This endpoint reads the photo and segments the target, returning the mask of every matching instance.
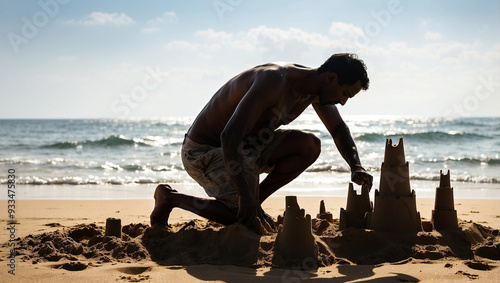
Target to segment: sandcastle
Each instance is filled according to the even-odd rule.
[[[384,160],[381,166],[380,191],[375,189],[375,208],[370,201],[368,187],[362,187],[361,194],[357,195],[352,183],[349,184],[346,209],[341,208],[340,215],[339,229],[343,230],[349,227],[364,228],[389,232],[413,232],[438,230],[449,229],[458,229],[457,213],[454,207],[453,189],[450,184],[450,170],[446,175],[440,170],[440,185],[436,188],[435,207],[432,213],[432,220],[422,222],[416,207],[416,200],[415,191],[410,189],[409,172],[409,164],[405,160],[403,138],[401,137],[398,145],[393,145],[391,139],[386,140]]]
[[[450,171],[448,170],[447,174],[443,174],[440,170],[440,182],[439,187],[436,188],[435,201],[435,207],[432,213],[432,220],[433,225],[436,230],[449,229],[458,229],[458,225],[457,212],[454,208],[454,204],[453,189],[450,183]]]
[[[312,233],[311,215],[305,214],[305,210],[299,207],[296,196],[286,196],[286,209],[284,215],[283,224],[279,229],[274,246],[274,251],[273,264],[284,267],[300,266],[303,269],[312,269],[317,268],[318,264],[317,260],[318,252],[318,246]]]
[[[367,228],[375,230],[391,232],[417,232],[422,231],[422,227],[420,215],[416,207],[416,199],[415,192],[410,189],[409,174],[409,164],[405,160],[403,138],[401,137],[398,145],[392,145],[392,139],[386,141],[384,160],[381,166],[380,189],[375,191],[374,211],[366,214]]]
[[[350,227],[359,228],[366,228],[383,232],[400,233],[417,233],[423,231],[422,224],[426,224],[426,231],[458,228],[457,213],[454,208],[453,189],[450,184],[450,173],[444,174],[440,171],[440,183],[436,190],[435,208],[432,212],[432,221],[422,222],[420,214],[417,210],[415,191],[410,189],[409,164],[405,159],[404,145],[402,136],[397,145],[393,145],[391,139],[386,140],[384,159],[381,165],[380,185],[379,190],[375,190],[375,198],[374,205],[370,200],[368,186],[361,187],[361,195],[357,194],[352,183],[349,184],[346,209],[341,208],[339,225],[339,229],[343,230]],[[278,222],[282,223],[275,241],[274,250],[273,264],[282,267],[298,266],[303,269],[318,267],[318,251],[324,249],[321,240],[317,240],[313,234],[311,216],[299,207],[296,196],[287,196],[284,217],[278,217]],[[326,211],[324,201],[321,201],[319,213],[317,217],[322,225],[334,222],[332,215]],[[327,255],[332,253],[327,250]]]
[[[373,207],[372,203],[369,198],[369,190],[367,186],[362,187],[361,194],[357,195],[352,183],[349,183],[347,202],[346,209],[341,208],[340,212],[340,216],[339,229],[343,230],[349,227],[362,228],[366,228],[366,213],[372,213]]]

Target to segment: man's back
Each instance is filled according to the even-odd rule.
[[[255,134],[261,129],[268,126],[274,120],[274,129],[283,124],[288,123],[301,113],[305,108],[313,102],[313,97],[301,95],[294,89],[291,82],[297,78],[305,76],[310,69],[297,65],[279,65],[271,63],[257,66],[243,72],[232,78],[218,90],[197,117],[188,133],[189,137],[196,142],[216,146],[221,146],[220,135],[228,122],[235,112],[240,102],[244,103],[256,103],[254,98],[252,102],[244,97],[253,85],[258,82],[261,88],[266,89],[257,94],[257,100],[271,99],[271,106],[263,111],[254,111],[237,114],[241,115],[256,116],[256,123],[253,125],[240,125],[243,127],[250,127],[246,134]],[[285,115],[287,119],[282,119]]]

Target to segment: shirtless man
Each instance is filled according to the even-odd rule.
[[[343,105],[360,91],[368,89],[369,81],[364,63],[353,54],[334,54],[320,68],[310,68],[295,64],[280,65],[274,64],[264,64],[245,71],[232,78],[218,90],[194,121],[185,138],[181,154],[184,166],[189,175],[198,182],[213,199],[203,199],[179,193],[166,184],[159,185],[154,193],[155,207],[151,215],[151,225],[167,225],[169,214],[174,207],[185,209],[210,220],[224,224],[239,222],[260,233],[272,230],[273,221],[261,208],[262,202],[273,193],[297,177],[316,160],[320,153],[320,141],[315,135],[297,130],[280,130],[279,126],[290,123],[311,104],[332,137],[340,153],[351,168],[351,181],[371,188],[373,177],[362,167],[355,144],[348,128],[334,104]],[[259,184],[259,173],[270,173]]]

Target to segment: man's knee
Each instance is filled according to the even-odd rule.
[[[319,157],[319,156],[321,152],[321,143],[320,139],[315,136],[316,135],[310,133],[306,133],[303,139],[302,146],[304,155],[308,157],[311,164],[312,163]]]

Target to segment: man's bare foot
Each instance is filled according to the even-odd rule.
[[[168,184],[161,184],[157,186],[154,195],[155,203],[155,207],[150,216],[151,226],[159,226],[164,227],[168,225],[168,219],[171,212],[174,207],[171,198],[171,194],[178,191],[172,189]]]

